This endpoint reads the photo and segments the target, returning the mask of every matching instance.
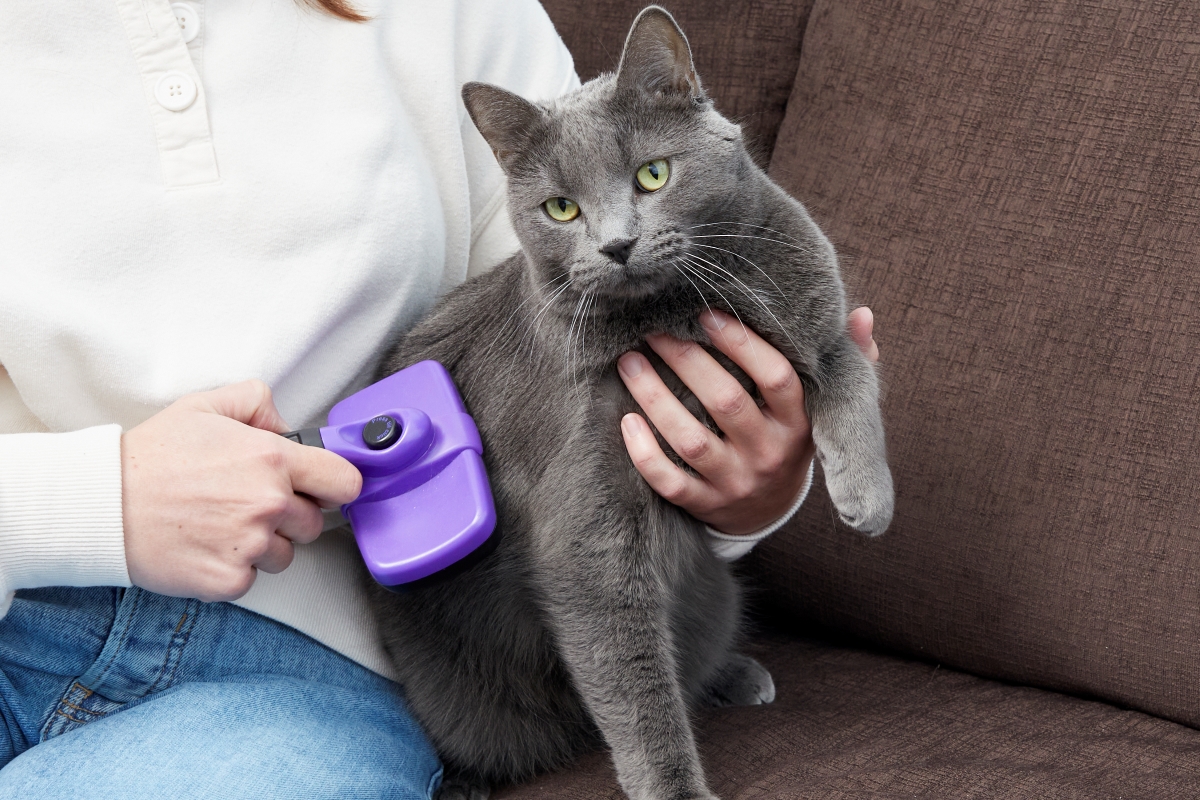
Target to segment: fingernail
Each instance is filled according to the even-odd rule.
[[[621,425],[626,436],[635,437],[640,433],[635,414],[627,414],[622,419]]]
[[[630,378],[638,376],[642,370],[642,357],[634,353],[628,353],[619,358],[618,365],[620,371],[625,377]]]
[[[707,329],[719,331],[723,329],[728,323],[728,318],[722,313],[710,310],[707,310],[701,314],[701,322]]]

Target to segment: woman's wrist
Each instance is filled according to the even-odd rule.
[[[759,542],[771,535],[785,524],[795,515],[806,499],[813,481],[814,469],[814,461],[810,460],[806,478],[796,499],[785,514],[770,524],[756,531],[745,534],[728,534],[706,525],[705,530],[710,536],[710,545],[718,558],[728,561],[735,560],[745,555]]]

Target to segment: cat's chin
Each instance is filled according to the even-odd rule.
[[[628,267],[617,272],[609,271],[602,274],[580,275],[576,277],[576,285],[581,293],[585,292],[614,301],[624,301],[643,300],[659,293],[672,283],[671,274],[665,274],[659,269],[648,269],[640,270]]]

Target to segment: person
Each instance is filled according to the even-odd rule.
[[[504,177],[461,106],[458,88],[469,79],[494,83],[532,99],[551,99],[578,86],[570,56],[536,0],[359,1],[360,23],[342,2],[324,1],[342,17],[295,2],[81,0],[57,15],[33,0],[9,0],[0,11],[0,461],[0,747],[0,797],[430,797],[441,779],[437,755],[405,707],[361,597],[353,539],[327,524],[328,510],[357,496],[361,476],[335,454],[291,443],[276,433],[321,422],[332,403],[366,385],[387,341],[419,320],[441,293],[517,250],[504,206]],[[671,444],[703,436],[692,477],[670,464],[637,414],[622,421],[630,456],[654,489],[709,524],[717,553],[735,558],[772,530],[804,498],[813,454],[799,382],[786,360],[750,331],[722,345],[765,366],[755,377],[789,389],[788,409],[761,409],[737,395],[729,375],[697,347],[657,336],[649,343],[706,403],[729,403],[737,421],[722,439],[707,433],[671,397],[655,374],[623,359],[621,377]],[[862,308],[849,321],[859,345],[872,350],[870,313]]]

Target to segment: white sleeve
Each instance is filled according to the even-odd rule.
[[[758,543],[776,531],[792,518],[802,505],[811,487],[813,479],[813,465],[811,461],[806,479],[797,498],[790,509],[779,519],[758,531],[743,535],[726,534],[705,525],[706,530],[710,536],[709,543],[715,555],[720,559],[726,561],[733,561],[745,555]]]
[[[580,83],[575,71],[572,58],[542,6],[535,0],[467,0],[457,34],[459,83],[478,81],[499,86],[534,102],[552,100],[578,87]],[[466,109],[461,107],[461,130],[471,197],[472,237],[468,276],[474,276],[489,269],[517,251],[519,245],[510,223],[505,201],[505,180],[490,148],[476,129]]]
[[[505,188],[502,184],[494,196],[494,206],[481,228],[475,228],[472,232],[472,239],[468,263],[467,279],[487,271],[506,260],[520,249],[520,244],[512,227],[505,200]]]
[[[68,433],[27,433],[0,435],[0,607],[6,606],[13,590],[49,586],[131,585],[126,566],[123,530],[120,425],[105,425]]]

